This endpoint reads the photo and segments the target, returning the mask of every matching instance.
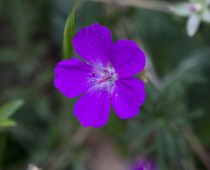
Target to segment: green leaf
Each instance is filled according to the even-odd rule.
[[[19,100],[15,101],[8,103],[4,105],[0,108],[0,119],[3,118],[8,118],[14,114],[23,104],[24,102],[22,100]]]
[[[182,114],[178,115],[174,118],[173,118],[172,122],[176,124],[177,125],[187,125],[187,122],[191,120],[192,119],[198,118],[202,116],[203,114],[204,113],[200,110],[196,110],[196,111],[185,114]]]
[[[128,142],[130,142],[130,139],[134,139],[132,140],[135,141],[135,144],[132,144],[131,149],[134,153],[135,154],[137,154],[142,151],[141,150],[146,148],[148,144],[148,142],[147,144],[149,138],[156,128],[157,126],[155,122],[150,122],[152,121],[145,123],[141,124],[136,127],[134,127],[128,130],[127,132],[123,137],[124,140]]]
[[[73,8],[72,11],[68,17],[66,23],[64,30],[63,45],[63,59],[67,59],[69,58],[73,51],[72,41],[74,33],[74,15],[75,11]]]
[[[137,154],[147,147],[148,143],[147,143],[149,138],[152,134],[154,131],[155,128],[156,130],[155,124],[150,125],[152,126],[148,126],[148,127],[143,129],[139,128],[139,133],[140,133],[136,138],[137,141],[138,139],[138,143],[136,147],[135,148],[134,154],[135,153]]]
[[[180,157],[184,158],[188,158],[189,156],[189,150],[188,145],[186,140],[183,136],[183,134],[176,134],[176,138],[174,139],[177,139],[173,141],[176,143],[177,150],[179,151],[180,155]]]
[[[167,88],[175,90],[176,89],[175,86],[181,86],[185,88],[188,87],[185,85],[188,85],[192,83],[197,82],[204,80],[201,73],[202,69],[206,67],[206,63],[210,62],[209,61],[209,50],[203,50],[202,52],[196,53],[194,54],[190,57],[181,62],[177,67],[166,75],[163,79],[161,83],[161,88],[164,92]]]
[[[84,0],[76,0],[74,4],[68,17],[66,23],[64,30],[63,41],[63,59],[69,59],[73,52],[73,48],[72,41],[74,34],[74,26],[75,20],[74,22],[75,14],[76,10],[79,8]]]
[[[159,132],[157,134],[155,143],[156,145],[156,149],[157,159],[158,165],[161,170],[166,170],[166,164],[167,162],[166,163],[165,151],[164,153],[165,149],[169,149],[164,147],[166,147],[163,139],[163,134],[161,129],[159,129]],[[163,128],[162,126],[161,128]]]
[[[171,162],[172,164],[174,161],[174,157],[176,157],[175,152],[176,154],[176,145],[174,141],[175,140],[174,137],[174,133],[172,129],[169,128],[171,127],[167,127],[163,129],[163,135],[164,139],[165,147],[167,147],[167,149],[165,151],[168,158]]]
[[[10,119],[2,119],[1,117],[0,122],[0,128],[4,128],[14,126],[16,125],[15,121],[14,121]]]

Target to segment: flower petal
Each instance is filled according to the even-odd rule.
[[[134,41],[130,40],[118,40],[114,45],[112,49],[112,53],[110,59],[112,64],[115,68],[117,72],[121,78],[125,78],[133,76],[144,69],[146,60],[144,52],[142,51]]]
[[[199,18],[198,14],[194,13],[190,15],[187,21],[187,30],[188,36],[192,37],[193,36],[195,35],[199,27],[200,23],[200,16]]]
[[[76,52],[83,58],[88,62],[93,65],[96,64],[98,65],[99,63],[103,65],[104,66],[106,66],[108,61],[109,56],[112,43],[112,40],[110,30],[107,28],[98,24],[99,23],[96,23],[91,26],[81,29],[75,36],[73,40],[73,45]]]
[[[208,5],[210,5],[210,0],[205,0],[205,3]]]
[[[189,16],[191,14],[191,10],[190,9],[191,3],[186,2],[188,3],[183,2],[185,3],[179,3],[175,5],[170,5],[169,8],[170,11],[179,16]]]
[[[202,20],[205,22],[210,23],[210,9],[206,8],[203,13],[202,16]]]
[[[93,82],[91,82],[92,73],[92,66],[89,65],[83,62],[76,58],[73,58],[69,60],[63,60],[57,64],[56,68],[55,69],[55,78],[54,83],[58,90],[60,90],[66,97],[71,98],[77,97],[86,91],[92,86]]]
[[[144,88],[144,83],[141,81],[135,78],[128,78],[126,79],[119,79],[116,83],[114,91],[112,95],[112,104],[114,109],[118,116],[122,119],[127,119],[131,118],[135,116],[139,113],[140,109],[140,106],[144,103],[146,95]]]
[[[88,127],[91,126],[95,128],[99,128],[103,126],[107,123],[110,112],[110,107],[111,101],[107,91],[97,90],[93,90],[89,92],[81,97],[77,102],[74,108],[74,112],[76,117],[78,118],[80,122],[84,127]]]

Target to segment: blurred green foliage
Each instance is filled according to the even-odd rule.
[[[181,62],[181,64],[173,70],[164,76],[158,85],[154,85],[148,86],[147,93],[147,101],[144,106],[138,119],[129,122],[130,128],[125,136],[133,145],[131,145],[134,153],[138,153],[143,150],[149,154],[158,158],[159,169],[166,169],[171,166],[175,169],[192,169],[189,163],[191,158],[190,155],[190,145],[185,133],[188,128],[192,128],[192,119],[196,119],[203,115],[201,110],[189,111],[187,105],[185,97],[187,87],[191,84],[195,82],[199,82],[205,80],[201,73],[201,66],[205,66],[206,59],[205,57],[208,52],[204,52],[204,54],[197,57],[192,57]],[[183,161],[173,161],[178,158]],[[135,140],[130,141],[131,137]]]
[[[6,127],[8,127],[16,125],[15,121],[14,121],[11,119],[10,118],[19,108],[20,107],[23,105],[23,101],[19,100],[18,101],[14,101],[6,104],[1,107],[0,108],[0,129]]]
[[[155,11],[138,8],[92,2],[83,2],[75,12],[72,0],[0,0],[0,104],[23,98],[24,104],[11,118],[17,122],[17,126],[4,130],[0,135],[0,169],[6,170],[27,169],[27,165],[31,163],[46,170],[79,170],[86,169],[94,160],[88,162],[91,153],[88,153],[95,148],[94,138],[101,138],[97,134],[108,136],[116,145],[116,150],[123,156],[125,161],[135,159],[140,153],[156,159],[161,170],[167,169],[187,169],[194,168],[200,170],[205,169],[205,164],[199,154],[204,149],[207,154],[210,147],[210,117],[209,113],[210,109],[209,101],[210,95],[209,61],[210,55],[209,49],[210,41],[210,25],[203,24],[193,39],[188,37],[185,30],[186,20],[179,17]],[[113,34],[114,40],[126,38],[133,39],[145,50],[154,65],[155,73],[151,72],[151,77],[158,82],[150,81],[147,85],[147,100],[140,114],[136,119],[125,121],[121,120],[112,113],[108,125],[101,129],[83,129],[73,115],[73,106],[76,100],[69,100],[63,97],[53,86],[53,70],[55,65],[63,56],[68,57],[76,55],[72,52],[71,41],[73,34],[81,28],[93,23],[98,22],[109,27]],[[197,135],[204,148],[198,148],[199,153],[194,151],[194,137],[190,144],[189,140],[189,129]],[[0,113],[10,115],[21,105],[21,100],[3,107],[4,113],[0,109]],[[68,51],[62,55],[62,46],[63,36],[66,20],[68,20],[64,37]],[[69,11],[71,15],[68,21]],[[181,2],[176,0],[172,2]]]

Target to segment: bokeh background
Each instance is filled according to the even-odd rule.
[[[132,165],[142,159],[152,160],[158,165],[160,170],[204,170],[210,168],[210,82],[210,24],[202,23],[199,30],[194,37],[189,37],[186,32],[186,19],[171,14],[166,11],[141,8],[132,4],[132,0],[127,0],[127,5],[123,5],[119,0],[114,4],[98,2],[84,2],[75,10],[74,27],[75,33],[81,28],[97,22],[108,27],[112,32],[114,41],[118,39],[132,39],[138,42],[140,47],[146,51],[148,58],[147,70],[138,76],[146,82],[147,100],[138,117],[131,120],[120,120],[113,112],[110,117],[109,122],[106,126],[100,129],[84,129],[73,115],[73,105],[77,99],[67,99],[53,86],[54,74],[54,68],[57,62],[62,59],[63,32],[67,17],[73,6],[72,0],[0,0],[0,105],[5,107],[0,111],[12,108],[15,112],[10,119],[16,122],[15,126],[8,127],[15,122],[0,122],[1,126],[0,133],[0,170],[37,170],[28,164],[32,164],[44,170],[133,170]],[[178,0],[167,0],[171,3],[182,2]],[[13,102],[16,106],[11,105],[4,105],[9,102]],[[17,105],[14,101],[18,102],[21,107],[17,110]],[[146,3],[150,0],[146,0],[141,3]],[[72,56],[77,55],[72,52]]]

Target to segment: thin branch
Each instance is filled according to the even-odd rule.
[[[80,146],[84,143],[91,131],[91,128],[83,128],[81,125],[77,130],[73,137],[72,136],[72,141],[75,145]]]
[[[61,166],[65,167],[69,162],[69,160],[73,159],[73,156],[69,147],[68,143],[72,143],[75,146],[79,148],[80,146],[84,144],[84,143],[91,131],[91,128],[84,128],[80,126],[79,126],[74,135],[72,136],[71,132],[70,134],[66,136],[69,136],[66,141],[62,142],[54,151],[45,161],[42,166],[44,170],[45,169],[48,170],[53,170],[62,169]]]
[[[154,66],[148,51],[147,51],[145,46],[144,45],[144,44],[139,38],[135,36],[129,35],[130,36],[135,40],[146,53],[147,55],[146,63],[146,67],[144,71],[140,74],[141,79],[146,83],[148,83],[147,81],[151,82],[151,83],[155,88],[159,89],[160,85],[160,81],[155,70]],[[123,34],[126,40],[128,37],[127,33],[130,32],[134,33],[134,35],[138,35],[138,34],[137,30],[132,27],[132,23],[131,19],[127,18],[129,19],[123,20],[125,19],[118,21],[120,22],[119,25],[121,26],[117,27],[115,33],[117,36],[120,31],[120,36],[121,38]]]
[[[203,147],[202,145],[194,133],[190,128],[185,128],[183,131],[185,136],[187,139],[193,150],[195,154],[197,154],[205,166],[206,166],[207,170],[210,170],[210,159],[209,155]]]
[[[171,13],[171,11],[169,9],[170,4],[167,2],[160,1],[148,0],[90,0],[88,1],[99,2],[111,4],[125,6],[132,7],[136,7],[148,9],[160,11],[166,13]]]

